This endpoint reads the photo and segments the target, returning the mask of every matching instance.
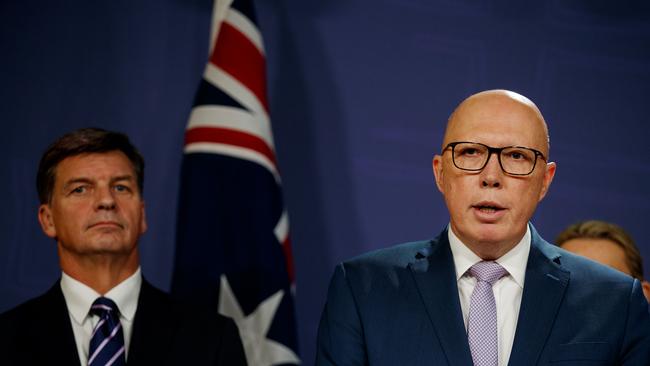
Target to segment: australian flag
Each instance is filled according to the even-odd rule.
[[[198,90],[186,130],[177,223],[177,244],[172,291],[177,296],[190,296],[201,301],[215,304],[221,313],[234,319],[239,328],[249,365],[255,366],[299,364],[293,301],[294,277],[289,235],[289,220],[282,200],[281,184],[272,137],[266,89],[265,54],[252,3],[248,0],[231,0],[215,4],[211,54]]]

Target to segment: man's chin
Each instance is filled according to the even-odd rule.
[[[93,263],[97,264],[105,262],[121,261],[126,260],[134,255],[137,249],[135,246],[127,246],[122,243],[108,242],[102,242],[100,243],[92,243],[81,248],[79,247],[59,247],[59,255],[62,262],[79,263]]]
[[[504,224],[497,222],[498,223],[493,223],[475,222],[468,228],[470,232],[470,236],[477,242],[487,243],[494,242],[496,243],[504,239],[505,235],[505,229],[507,229]]]
[[[473,228],[472,233],[468,236],[473,244],[478,246],[487,248],[494,247],[500,247],[509,241],[508,236],[504,229],[504,225],[494,224],[480,224]]]
[[[134,246],[127,245],[121,240],[116,240],[113,238],[101,238],[104,240],[97,240],[89,244],[84,250],[85,254],[95,256],[100,256],[127,255],[134,250]]]

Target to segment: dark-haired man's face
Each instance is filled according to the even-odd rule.
[[[137,252],[136,247],[139,236],[145,232],[147,226],[145,218],[144,203],[139,191],[133,166],[125,154],[119,151],[84,154],[66,158],[58,164],[52,196],[50,203],[41,205],[39,211],[39,221],[45,234],[56,239],[62,263],[67,260],[82,260],[89,257],[114,256],[122,256],[137,261]]]

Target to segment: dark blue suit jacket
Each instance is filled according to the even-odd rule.
[[[373,252],[340,264],[336,269],[330,285],[327,302],[322,315],[318,336],[317,365],[472,365],[459,299],[453,259],[446,229],[434,240],[409,243]],[[567,252],[544,241],[531,226],[532,243],[528,261],[519,317],[509,365],[650,365],[650,314],[639,281],[606,267]]]
[[[208,366],[227,365],[246,366],[246,359],[237,328],[232,320],[207,309],[201,308],[187,308],[185,304],[181,304],[143,280],[134,321],[127,364],[131,366],[168,365],[204,365]],[[58,281],[48,292],[0,315],[0,366],[61,365],[72,366],[80,364],[76,345],[67,307]]]

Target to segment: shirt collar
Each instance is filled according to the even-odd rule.
[[[509,274],[518,285],[523,288],[525,277],[525,272],[531,244],[531,234],[529,225],[527,225],[527,229],[524,235],[517,245],[505,254],[496,260]],[[463,243],[455,234],[449,224],[448,229],[448,237],[454,261],[457,281],[466,273],[470,267],[482,260]]]
[[[62,272],[60,284],[66,303],[68,310],[74,321],[80,325],[86,320],[93,302],[102,295],[83,283]],[[115,302],[120,312],[120,316],[132,322],[137,308],[137,303],[142,282],[141,270],[139,268],[129,277],[103,295]]]

